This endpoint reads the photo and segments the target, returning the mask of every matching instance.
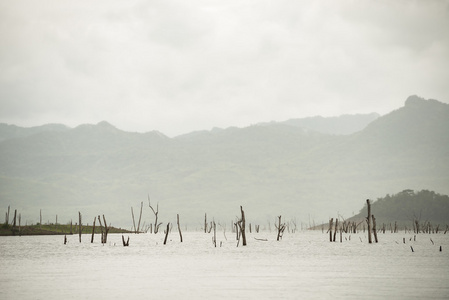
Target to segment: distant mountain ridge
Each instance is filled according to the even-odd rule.
[[[337,117],[323,117],[319,116],[287,120],[282,122],[260,123],[255,125],[264,126],[275,123],[298,127],[305,129],[327,134],[334,134],[347,135],[361,130],[371,122],[380,116],[376,112],[369,114],[345,115]],[[19,126],[0,123],[0,141],[15,138],[20,138],[43,132],[61,132],[73,129],[63,124],[45,124],[40,126],[30,127],[19,127]],[[92,129],[97,127],[105,130],[116,131],[114,130],[122,131],[106,121],[102,121],[95,125],[91,124],[82,124],[74,128],[79,130],[84,129]],[[225,130],[220,128],[215,128],[210,131],[206,131],[208,130],[186,133],[179,136],[192,136],[207,132],[216,133]],[[158,134],[165,136],[162,132]]]
[[[449,105],[413,96],[407,99],[404,106],[384,116],[377,118],[359,131],[344,135],[322,133],[281,122],[259,124],[243,128],[232,127],[188,134],[169,138],[158,132],[136,133],[122,131],[104,121],[96,125],[81,125],[72,129],[58,126],[31,134],[19,134],[3,133],[11,128],[4,124],[0,125],[0,207],[16,206],[24,216],[36,217],[36,211],[42,209],[50,215],[58,214],[60,220],[82,210],[87,216],[102,213],[124,223],[130,222],[129,207],[138,205],[150,195],[152,202],[160,204],[162,222],[172,221],[177,212],[187,222],[196,222],[207,214],[217,220],[233,217],[241,204],[245,207],[248,218],[261,223],[281,214],[287,217],[297,217],[304,220],[310,216],[318,221],[323,221],[336,212],[347,215],[359,208],[364,199],[408,189],[420,190],[426,189],[449,195]],[[143,218],[149,222],[153,214],[146,210]]]

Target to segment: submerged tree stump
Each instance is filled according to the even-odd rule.
[[[366,219],[368,227],[368,241],[371,245],[372,241],[371,232],[371,212],[370,201],[368,198],[366,201],[367,205],[368,215]]]
[[[127,246],[129,246],[129,235],[127,240],[126,243],[124,237],[122,234],[122,242],[124,247]]]
[[[166,244],[169,231],[169,227],[170,223],[167,223],[166,231],[165,232],[165,236],[163,244],[165,245]]]
[[[374,216],[375,215],[372,215],[373,229],[373,236],[374,234],[375,243],[378,243],[378,240],[376,226],[376,220]]]
[[[79,242],[81,243],[82,225],[82,217],[80,211],[79,213]]]
[[[329,233],[329,239],[331,243],[332,241],[332,236],[333,238],[332,234],[333,218],[331,218],[329,222],[329,231],[328,229]]]

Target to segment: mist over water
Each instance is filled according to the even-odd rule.
[[[76,235],[68,236],[68,245],[63,244],[63,236],[42,236],[0,237],[0,288],[4,299],[197,299],[201,297],[235,299],[330,299],[447,299],[449,295],[449,236],[442,234],[418,234],[415,242],[411,233],[379,234],[379,244],[368,244],[366,234],[344,234],[341,242],[329,243],[327,234],[320,231],[308,232],[286,233],[282,241],[276,242],[276,232],[265,232],[248,234],[248,247],[236,247],[235,233],[217,231],[217,248],[212,245],[212,235],[198,232],[183,232],[184,243],[180,243],[178,233],[172,232],[166,245],[163,245],[164,234],[150,234],[130,235],[130,247],[122,247],[121,235],[109,234],[107,244],[101,246],[98,235],[92,245],[89,235],[83,235],[81,244]]]

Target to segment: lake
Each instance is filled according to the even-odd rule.
[[[330,243],[328,234],[317,231],[304,231],[293,233],[285,233],[283,239],[278,242],[274,231],[248,234],[246,247],[236,247],[235,235],[230,232],[217,232],[217,248],[212,245],[212,235],[199,232],[183,232],[184,243],[180,243],[178,233],[173,230],[166,245],[163,245],[164,234],[152,234],[124,235],[130,238],[130,247],[123,247],[120,234],[108,234],[108,243],[102,246],[98,234],[93,244],[90,243],[90,235],[83,235],[81,244],[77,235],[67,236],[68,244],[63,244],[64,236],[42,236],[0,237],[0,299],[217,299],[423,299],[449,299],[449,234],[417,234],[415,242],[413,233],[379,234],[379,244],[368,244],[366,233],[350,234],[343,235],[343,242]]]

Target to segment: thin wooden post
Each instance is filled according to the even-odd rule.
[[[19,225],[19,236],[21,236],[21,216],[20,212],[18,217]]]
[[[329,238],[331,243],[333,241],[332,238],[333,237],[332,232],[333,222],[333,218],[331,218],[329,222]]]
[[[140,226],[142,214],[143,206],[143,202],[141,202],[141,207],[139,219],[138,223],[137,232],[138,234],[140,230]]]
[[[183,240],[183,239],[180,226],[179,219],[179,214],[177,214],[177,224],[180,237],[180,241],[182,244]]]
[[[135,223],[134,215],[133,211],[133,207],[131,207],[132,216],[133,222],[133,224],[134,232],[137,233],[137,231]]]
[[[13,225],[13,229],[15,229],[16,225],[17,211],[17,209],[15,209],[14,214]]]
[[[81,243],[82,225],[82,217],[80,211],[79,213],[79,242]]]
[[[214,232],[213,241],[215,247],[217,246],[216,239],[216,224],[213,220],[213,226],[212,224]]]

